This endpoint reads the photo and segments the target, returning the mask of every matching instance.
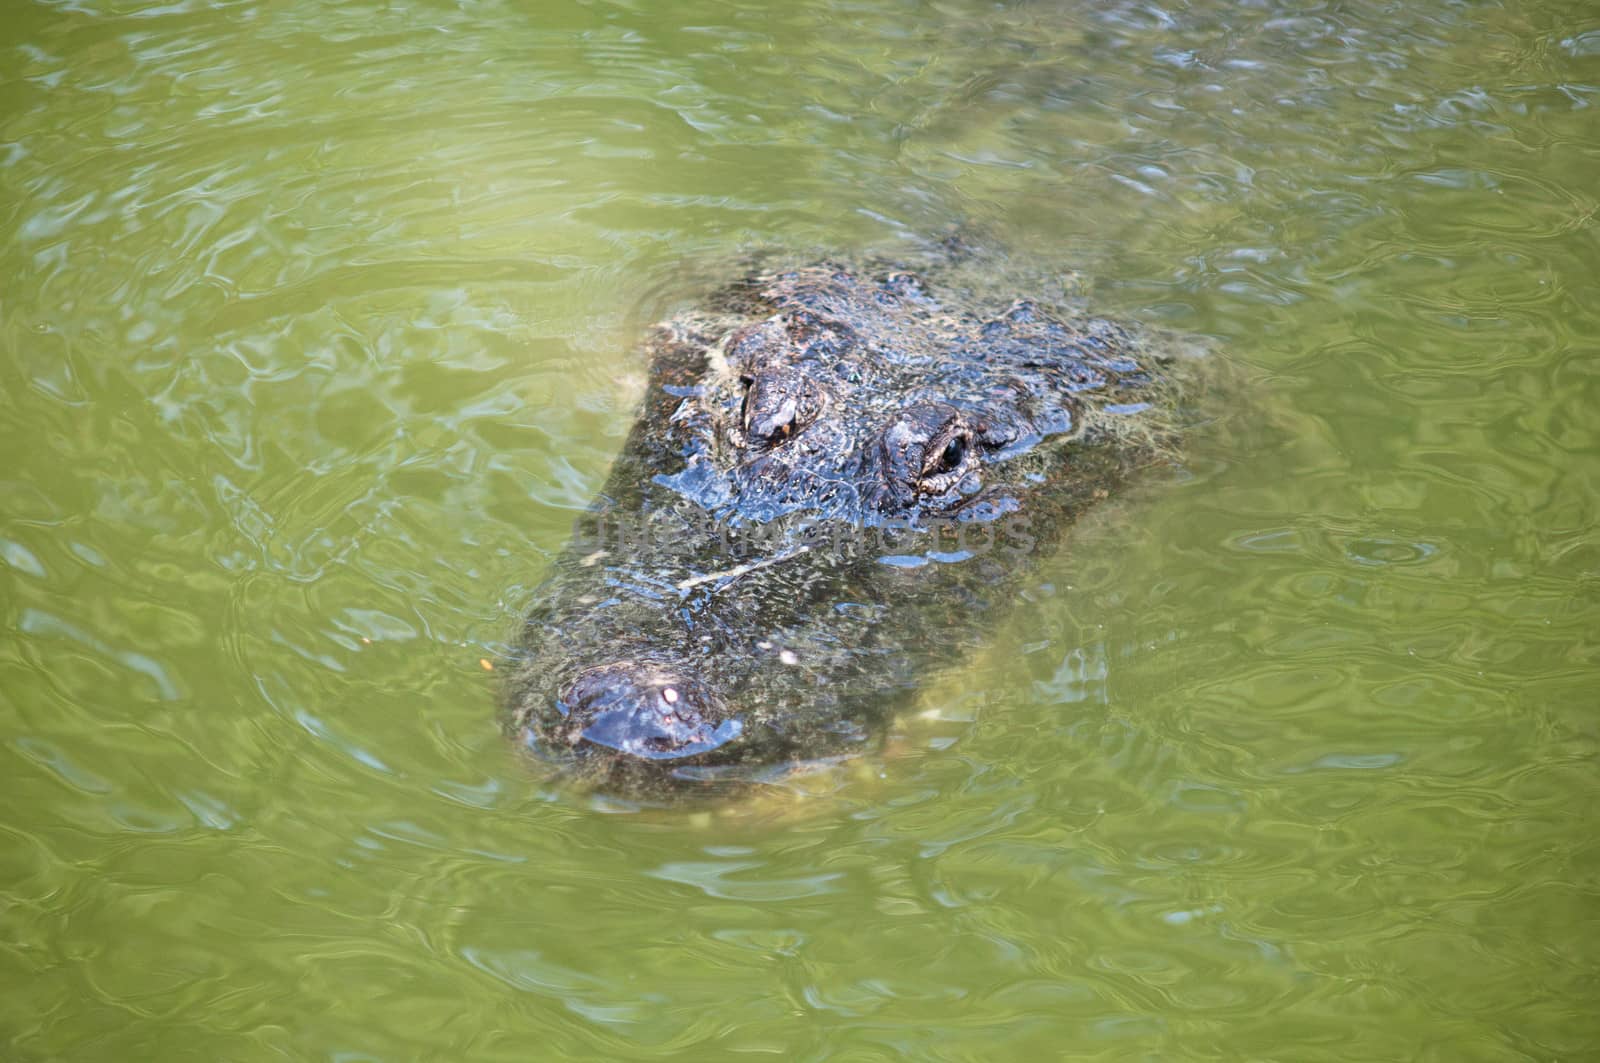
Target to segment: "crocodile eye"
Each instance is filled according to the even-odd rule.
[[[754,377],[742,377],[746,388],[740,412],[740,424],[746,440],[768,446],[776,446],[788,440],[817,419],[825,403],[825,396],[802,372],[795,370],[781,370],[764,373]]]
[[[953,471],[960,466],[964,459],[967,451],[967,439],[963,436],[956,436],[949,441],[940,455],[938,466],[938,471],[945,472]]]
[[[940,494],[952,488],[968,470],[971,454],[969,430],[963,426],[955,429],[954,433],[941,441],[937,435],[929,444],[918,479],[918,487],[926,493]]]
[[[887,482],[886,487],[901,505],[910,505],[916,495],[935,497],[947,496],[966,482],[975,483],[980,464],[974,444],[974,430],[960,410],[945,403],[925,402],[903,409],[879,438],[879,459]]]
[[[748,432],[750,420],[751,391],[754,379],[747,375],[742,375],[738,378],[742,388],[742,394],[739,415],[739,425]]]
[[[972,445],[973,437],[971,428],[958,416],[947,418],[923,445],[915,483],[919,492],[930,495],[942,495],[953,489],[978,467],[977,457]]]

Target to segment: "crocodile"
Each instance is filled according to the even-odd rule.
[[[940,288],[933,270],[825,263],[748,273],[650,330],[648,386],[639,415],[603,487],[535,594],[506,683],[508,732],[540,759],[600,789],[634,793],[690,790],[767,777],[869,750],[892,711],[939,669],[961,662],[1009,612],[1028,578],[1077,518],[1146,468],[1171,462],[1180,433],[1185,359],[1181,345],[1152,342],[1150,330],[1028,299],[988,302],[959,283]]]

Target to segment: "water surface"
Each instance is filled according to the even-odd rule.
[[[80,3],[13,4],[0,51],[0,1046],[16,1059],[919,1058],[1577,1059],[1599,1044],[1600,844],[1596,843],[1600,601],[1600,18],[1589,3],[820,3]],[[496,729],[494,660],[622,440],[640,384],[637,333],[750,247],[906,248],[956,222],[994,235],[1023,264],[1083,284],[1095,308],[1201,335],[1261,388],[1260,414],[1200,442],[1183,469],[1081,527],[986,653],[933,681],[878,755],[813,791],[720,810],[636,812],[545,788]]]

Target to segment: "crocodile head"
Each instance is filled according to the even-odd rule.
[[[937,301],[918,277],[900,271],[872,277],[821,265],[752,278],[731,288],[714,311],[668,321],[654,338],[651,393],[594,510],[580,522],[578,540],[563,554],[530,617],[514,704],[522,735],[542,753],[658,769],[799,759],[859,739],[876,694],[908,689],[984,629],[985,616],[1008,603],[1026,559],[951,547],[939,537],[948,530],[987,531],[1021,518],[1044,540],[1153,451],[1149,440],[1123,430],[1164,394],[1134,335],[1109,321],[1053,314],[1025,300],[982,314],[970,300]]]

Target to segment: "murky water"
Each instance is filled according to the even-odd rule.
[[[80,3],[13,3],[0,46],[0,1056],[23,1060],[804,1058],[1577,1059],[1600,1045],[1600,716],[1600,14],[1590,3],[887,3]],[[496,730],[493,659],[622,439],[638,384],[637,330],[750,246],[897,248],[960,220],[1001,237],[1020,261],[1084,273],[1096,308],[1200,334],[1260,383],[1262,423],[1203,442],[1186,472],[1084,526],[989,653],[934,683],[885,751],[820,794],[716,811],[635,813],[543,789]]]

